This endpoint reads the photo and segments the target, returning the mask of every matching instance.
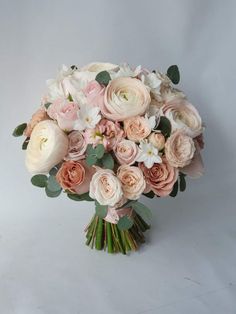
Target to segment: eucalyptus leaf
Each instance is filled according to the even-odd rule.
[[[124,216],[120,218],[117,224],[117,226],[119,229],[120,230],[126,230],[130,229],[133,225],[133,221],[132,218],[131,218],[127,216]]]
[[[185,175],[181,173],[180,174],[179,178],[180,176],[180,191],[183,192],[184,192],[186,188],[186,184]]]
[[[52,198],[57,197],[61,194],[62,189],[61,189],[57,191],[53,191],[49,190],[46,186],[45,188],[45,191],[47,196]]]
[[[177,65],[173,65],[169,67],[167,71],[167,76],[169,77],[173,84],[178,84],[180,80],[180,75],[179,70]]]
[[[79,195],[81,199],[81,200],[90,201],[94,201],[94,199],[93,199],[89,196],[89,192]]]
[[[98,73],[95,79],[98,83],[104,85],[108,85],[108,84],[111,79],[111,78],[110,74],[106,71],[102,71]]]
[[[111,171],[114,167],[114,160],[111,154],[107,153],[105,153],[102,159],[102,163],[104,167],[104,168],[109,169],[111,169]]]
[[[95,154],[95,147],[94,149],[92,144],[88,144],[86,150],[86,152],[88,155]]]
[[[102,158],[105,152],[105,148],[104,148],[103,144],[98,144],[95,149],[95,153],[97,158],[100,159]]]
[[[51,170],[50,168],[49,175],[54,176],[56,175],[59,169],[58,170],[57,166],[54,166]]]
[[[88,166],[91,166],[96,164],[97,160],[97,159],[96,155],[88,155],[86,158],[86,162]]]
[[[149,198],[154,198],[155,197],[155,193],[152,191],[151,191],[147,193],[143,193],[143,195]]]
[[[100,205],[100,204],[96,202],[96,208],[95,206],[96,215],[100,218],[105,218],[107,214],[108,208],[108,206],[106,205]]]
[[[139,202],[134,202],[136,203],[132,204],[132,207],[135,211],[146,223],[150,223],[152,215],[152,214],[149,208],[147,207],[143,204]]]
[[[12,134],[14,137],[18,137],[23,135],[25,128],[26,130],[27,124],[28,123],[23,123],[19,125],[14,129],[14,130]]]
[[[177,180],[174,185],[171,193],[170,194],[171,197],[176,197],[176,196],[178,192],[178,180]]]
[[[44,106],[47,110],[49,108],[52,103],[48,102],[44,104]]]
[[[56,176],[50,175],[48,179],[47,186],[48,190],[53,191],[51,192],[55,192],[61,190],[61,187],[57,181],[55,177]]]
[[[22,144],[22,150],[26,150],[30,139],[28,136]]]
[[[46,175],[40,174],[36,174],[38,175],[34,175],[31,179],[31,183],[35,186],[42,188],[47,186],[48,177]]]
[[[67,195],[69,199],[70,197],[71,200],[78,201],[82,201],[82,198],[81,200],[80,195],[76,194],[72,194],[68,193]]]
[[[160,121],[157,127],[157,130],[160,130],[161,132],[166,138],[170,136],[172,128],[169,119],[164,116],[161,116],[160,119]]]

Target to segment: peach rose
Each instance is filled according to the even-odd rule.
[[[148,119],[144,117],[137,116],[125,120],[124,123],[124,128],[127,138],[135,142],[139,142],[143,140],[147,137],[148,137],[151,132],[151,129],[148,122]]]
[[[100,85],[96,80],[92,80],[94,81],[89,82],[85,88],[84,87],[83,92],[86,97],[88,104],[94,106],[102,107],[104,104],[104,97],[105,87]]]
[[[26,152],[26,166],[29,171],[33,174],[48,173],[52,167],[62,161],[66,154],[68,149],[68,140],[67,136],[59,127],[54,121],[50,120],[45,120],[38,123],[34,128],[32,132]]]
[[[131,165],[135,162],[139,152],[138,146],[132,141],[124,139],[123,138],[117,145],[114,151],[116,157],[120,164],[124,164]]]
[[[150,169],[146,168],[144,164],[143,163],[139,164],[140,169],[142,170],[147,184],[154,193],[159,196],[162,197],[166,196],[170,194],[176,181],[178,177],[178,169],[173,167],[169,164],[165,158],[163,158],[161,164],[154,164]]]
[[[162,133],[158,132],[153,132],[153,134],[152,132],[148,138],[149,142],[160,151],[161,150],[165,147],[165,138]]]
[[[125,77],[119,77],[110,81],[105,91],[104,104],[101,108],[102,113],[107,119],[118,121],[122,121],[126,119],[137,115],[141,115],[145,113],[150,103],[151,99],[150,95],[145,85],[139,80],[135,78]]]
[[[65,161],[57,173],[56,178],[59,183],[63,189],[73,191],[71,192],[75,192],[78,194],[83,194],[89,191],[89,186],[91,179],[92,176],[94,172],[94,169],[90,167],[87,167],[85,163],[81,161],[82,162],[74,161]]]
[[[141,195],[144,191],[146,187],[146,182],[145,180],[142,172],[138,167],[126,165],[123,165],[118,168],[117,172],[117,176],[118,178],[121,182],[124,195],[127,199],[134,200],[138,200]]]
[[[167,140],[165,144],[165,156],[171,166],[176,167],[182,168],[190,163],[194,155],[196,148],[195,150],[195,145],[193,139],[180,130],[181,131],[175,131]]]
[[[87,146],[87,144],[82,133],[78,131],[72,131],[68,136],[69,143],[68,152],[64,159],[67,160],[77,160],[84,159],[85,157],[85,153]]]
[[[30,137],[32,132],[34,128],[40,121],[47,120],[49,119],[49,115],[48,117],[47,113],[44,108],[39,108],[33,115],[31,119],[27,125],[26,130],[25,128],[24,134],[26,137]]]
[[[172,131],[179,130],[185,131],[186,134],[193,138],[197,136],[202,133],[203,130],[201,117],[195,107],[191,104],[184,98],[178,97],[177,97],[169,101],[161,108],[164,115],[170,120],[172,127]]]
[[[73,102],[71,102],[63,98],[59,98],[53,102],[49,107],[47,110],[48,115],[52,118],[52,119],[57,120],[59,127],[65,131],[69,131],[73,130],[75,123],[78,119],[78,115],[79,107],[77,103]]]
[[[112,207],[114,206],[122,199],[123,195],[121,184],[121,183],[112,170],[99,168],[93,176],[90,185],[90,189],[89,193],[90,197],[96,200],[102,205],[108,205]]]

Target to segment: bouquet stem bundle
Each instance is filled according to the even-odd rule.
[[[85,230],[87,239],[86,244],[92,248],[96,248],[98,250],[103,250],[109,253],[119,253],[126,254],[130,251],[137,251],[140,245],[145,242],[144,232],[151,228],[138,214],[134,214],[133,219],[134,222],[132,227],[127,230],[120,230],[117,225],[106,221],[95,214]]]

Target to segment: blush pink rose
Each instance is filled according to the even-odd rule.
[[[58,182],[61,186],[63,189],[72,191],[80,195],[88,192],[91,179],[95,171],[93,167],[88,167],[85,162],[71,161],[65,161],[57,173],[56,178]]]
[[[203,137],[199,138],[196,138],[195,141],[196,150],[190,164],[181,169],[181,173],[182,172],[192,178],[197,178],[203,175],[204,173],[204,166],[200,151],[201,151],[202,148],[204,144],[203,141]]]
[[[69,143],[68,152],[64,159],[67,160],[80,160],[85,158],[85,153],[87,146],[87,144],[83,135],[80,131],[72,131],[68,136]]]
[[[123,218],[121,217],[126,216],[131,217],[132,215],[133,209],[129,207],[130,208],[122,208],[118,209],[115,207],[108,207],[108,209],[106,217],[105,216],[104,220],[113,224],[117,224],[120,218]]]
[[[149,125],[148,119],[144,117],[138,116],[136,116],[125,120],[124,123],[124,128],[127,138],[135,142],[139,142],[143,140],[148,137],[151,132],[151,129]]]
[[[27,125],[26,130],[25,128],[24,134],[26,137],[30,137],[33,130],[36,125],[41,121],[48,120],[49,118],[49,117],[47,113],[44,108],[39,108],[33,115],[31,119]]]
[[[77,103],[73,102],[71,102],[63,98],[59,98],[53,102],[49,107],[47,110],[48,116],[57,121],[59,127],[65,131],[72,131],[74,127],[75,121],[78,120],[78,113],[79,107]]]
[[[176,181],[178,177],[178,169],[173,167],[169,164],[165,158],[162,158],[162,163],[158,164],[157,163],[153,165],[150,169],[145,167],[144,163],[139,164],[140,169],[142,170],[148,186],[155,194],[161,197],[162,197],[166,196],[170,194]]]
[[[86,97],[88,104],[94,106],[102,107],[104,104],[104,99],[105,87],[101,85],[95,80],[92,81],[91,80],[83,90],[83,92]]]
[[[116,146],[114,152],[117,159],[121,165],[124,164],[130,165],[134,164],[139,153],[139,150],[137,145],[132,141],[124,139],[122,139]]]

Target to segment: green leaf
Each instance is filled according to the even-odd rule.
[[[171,197],[176,197],[176,196],[178,192],[178,180],[177,180],[174,185],[173,188],[172,192],[169,194]]]
[[[120,218],[117,224],[117,226],[119,229],[120,230],[126,230],[130,229],[133,225],[133,221],[132,218],[131,218],[127,216],[124,216]]]
[[[73,100],[73,99],[70,93],[69,93],[67,99],[68,97],[68,99],[71,103]]]
[[[160,130],[161,132],[166,138],[170,136],[172,128],[171,129],[171,124],[169,120],[169,119],[164,116],[161,116],[160,119],[160,121],[157,127],[157,130]]]
[[[102,72],[98,73],[95,79],[98,83],[104,85],[108,85],[108,84],[111,79],[111,78],[110,74],[106,71],[100,71]]]
[[[70,197],[71,200],[78,201],[82,201],[82,198],[81,200],[80,195],[76,194],[72,194],[68,193],[67,195],[69,199]]]
[[[52,103],[48,102],[44,104],[44,106],[47,110],[49,108]]]
[[[81,200],[90,201],[94,201],[94,199],[93,199],[89,196],[89,192],[85,193],[80,195]]]
[[[91,155],[93,154],[89,155],[86,157],[86,162],[88,166],[91,166],[96,164],[97,160],[97,159],[96,155]]]
[[[61,194],[62,189],[57,191],[53,191],[49,190],[46,186],[45,189],[45,191],[47,196],[52,198],[57,197]]]
[[[89,155],[93,154],[94,156],[95,152],[95,147],[94,149],[92,144],[88,144],[86,149],[86,153]]]
[[[180,80],[180,75],[179,70],[177,65],[173,65],[169,67],[167,71],[167,76],[169,77],[173,84],[178,84]]]
[[[95,208],[96,214],[99,218],[105,218],[107,214],[108,206],[106,205],[101,205],[97,202],[95,202],[96,206]]]
[[[58,182],[57,181],[55,177],[56,176],[50,175],[48,179],[47,186],[48,190],[53,191],[51,192],[55,192],[58,191],[62,189]]]
[[[134,200],[128,200],[127,202],[120,207],[116,208],[118,210],[119,209],[132,207],[132,204],[138,201]]]
[[[185,175],[181,173],[180,172],[179,178],[180,176],[180,191],[183,192],[184,192],[186,188],[186,184]]]
[[[95,149],[95,153],[97,158],[100,159],[102,158],[105,152],[105,148],[104,148],[103,144],[98,144]]]
[[[114,160],[111,154],[107,153],[105,153],[102,159],[102,163],[104,168],[109,169],[111,169],[111,171],[114,167]]]
[[[34,175],[31,179],[31,182],[34,186],[41,187],[41,188],[46,187],[48,179],[49,178],[45,175],[41,174],[36,174],[38,175]]]
[[[55,166],[49,171],[49,175],[54,176],[56,175],[59,169],[57,166]]]
[[[22,150],[26,150],[30,139],[28,136],[23,143],[22,146]]]
[[[149,198],[154,198],[155,197],[155,193],[152,191],[151,191],[147,193],[143,193],[143,195]]]
[[[71,68],[73,70],[77,70],[78,69],[76,65],[72,65]]]
[[[150,223],[152,215],[152,214],[149,208],[147,207],[143,204],[139,202],[135,202],[137,203],[132,204],[132,207],[135,211],[146,223]]]
[[[23,135],[25,128],[26,130],[27,124],[28,123],[23,123],[19,125],[14,129],[14,130],[12,134],[14,137],[18,137]]]

